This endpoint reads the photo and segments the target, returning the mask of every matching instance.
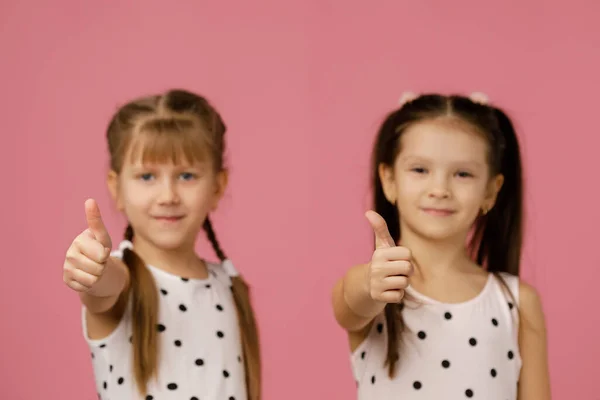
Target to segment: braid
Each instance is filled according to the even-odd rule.
[[[216,254],[222,262],[227,258],[224,252],[221,248],[216,237],[216,235],[213,229],[212,224],[208,216],[205,221],[203,227],[212,246]]]

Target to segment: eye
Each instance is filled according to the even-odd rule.
[[[469,178],[475,176],[469,172],[465,171],[458,171],[457,174],[458,177],[463,178]]]
[[[197,175],[193,173],[189,172],[184,172],[180,174],[180,178],[185,181],[189,181],[197,178]]]
[[[427,172],[427,169],[422,167],[414,167],[410,169],[412,170],[411,171],[416,173],[419,174],[423,174]]]
[[[144,173],[139,175],[139,179],[141,179],[143,181],[149,181],[153,179],[154,179],[154,175],[151,173]]]

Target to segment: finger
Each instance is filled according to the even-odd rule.
[[[69,276],[71,281],[74,281],[85,287],[89,289],[98,281],[98,277],[81,270],[74,269],[69,272],[68,276]]]
[[[66,282],[66,285],[72,289],[78,292],[85,292],[89,290],[89,288],[84,286],[77,282],[73,280],[71,280]]]
[[[394,261],[412,261],[411,251],[408,248],[400,246],[391,247],[376,249],[373,255],[373,259],[387,262]]]
[[[69,264],[68,270],[80,270],[89,274],[97,277],[101,276],[104,269],[104,265],[88,258],[84,255],[80,253],[79,254],[75,253],[77,254],[67,256],[67,261]]]
[[[80,253],[84,256],[82,259],[86,258],[96,263],[100,264],[104,264],[107,260],[110,254],[110,250],[105,247],[97,240],[93,234],[90,229],[86,229],[75,241],[75,244]]]
[[[94,199],[88,199],[85,203],[85,207],[86,219],[89,227],[91,231],[94,235],[97,240],[105,247],[109,249],[113,246],[112,245],[110,237],[103,222],[98,205]]]
[[[408,278],[405,276],[390,276],[386,278],[381,282],[381,291],[384,292],[386,291],[403,290],[408,286],[409,282]]]
[[[408,277],[412,276],[414,272],[414,268],[413,264],[409,261],[403,260],[398,261],[389,261],[384,264],[384,269],[386,276],[390,277],[391,276],[404,276]]]
[[[386,223],[383,217],[377,213],[373,211],[367,211],[365,215],[369,222],[375,234],[376,240],[376,248],[382,248],[396,246],[396,244],[390,234]]]
[[[381,293],[378,300],[381,301],[388,303],[400,303],[402,300],[404,296],[404,290],[388,290],[386,291]]]

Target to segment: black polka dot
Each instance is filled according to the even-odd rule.
[[[224,377],[227,378],[230,376],[229,372],[227,370],[223,370],[223,372],[222,372]]]
[[[210,289],[211,287],[211,285],[210,284],[206,284],[205,287],[205,288]]]
[[[132,343],[133,338],[131,335],[129,338],[129,342]]]
[[[157,330],[160,332],[164,332],[166,329],[166,327],[162,324],[158,324],[157,326]]]
[[[169,293],[164,289],[160,289],[160,291],[163,295],[167,295]]]
[[[498,321],[494,318],[493,317],[491,321],[494,326],[498,326]]]
[[[185,305],[181,304],[179,305],[179,309],[183,312],[187,311],[187,307]]]
[[[418,390],[422,388],[422,385],[420,381],[414,381],[413,384],[413,388],[416,390]]]
[[[199,366],[200,366],[204,365],[204,363],[203,359],[196,359],[195,362],[196,365]]]
[[[452,318],[452,314],[449,312],[445,312],[444,317],[446,320],[450,320]]]
[[[234,396],[230,396],[228,400],[235,400],[235,397]]]
[[[110,365],[109,368],[109,372],[112,372],[113,370],[113,365]]]
[[[217,303],[216,308],[218,311],[223,311],[223,307],[219,304],[218,305]]]
[[[443,368],[449,368],[450,366],[450,362],[447,360],[443,360],[441,364]]]
[[[217,331],[217,333],[216,333],[219,338],[223,338],[224,337],[224,333],[221,331]]]
[[[490,372],[491,376],[495,378],[497,376],[497,372],[493,367]]]
[[[366,353],[364,350],[361,354],[360,358],[361,356],[361,360],[362,358],[364,361],[366,354]]]
[[[512,351],[508,351],[508,358],[512,360],[514,356],[513,352]]]
[[[167,386],[168,389],[171,390],[176,390],[178,387],[179,386],[175,383],[169,383]]]
[[[469,344],[472,346],[476,346],[477,342],[478,341],[474,338],[470,338],[469,340]]]
[[[374,384],[375,384],[376,379],[374,375],[371,377],[371,383]]]
[[[200,400],[196,397],[195,396],[191,397],[191,399],[189,400]]]
[[[105,380],[103,383],[103,387],[106,391],[107,387],[107,383]]]
[[[242,360],[241,356],[239,356],[239,354],[237,358],[238,362],[240,362],[241,364]]]
[[[174,342],[175,346],[180,347],[181,347],[182,343],[180,340],[175,340]]]
[[[377,329],[378,333],[382,333],[383,329],[383,325],[384,324],[381,323],[377,324]]]
[[[106,344],[102,344],[98,347],[103,348],[107,347],[106,346]]]
[[[183,277],[180,279],[184,282],[188,282],[189,280],[189,278]]]
[[[147,395],[145,399],[146,400],[152,400],[154,399],[152,395]]]
[[[122,385],[124,382],[124,378],[122,377],[120,377],[117,382],[118,382],[119,385]]]
[[[514,306],[512,302],[508,302],[509,309],[511,309],[512,310]]]
[[[91,358],[94,359],[95,357],[94,353],[92,351],[91,356]]]
[[[465,392],[466,397],[470,398],[473,397],[473,393],[474,394],[472,390],[471,389],[467,389]]]
[[[419,331],[418,334],[419,339],[421,339],[422,340],[426,338],[426,333],[423,331]]]

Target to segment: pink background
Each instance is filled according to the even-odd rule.
[[[97,198],[115,242],[120,238],[124,223],[110,202],[104,184],[107,161],[103,129],[116,106],[130,97],[171,87],[185,87],[206,94],[219,108],[228,123],[232,181],[217,217],[217,231],[225,248],[254,287],[264,352],[265,399],[349,399],[354,397],[346,337],[333,320],[329,299],[331,286],[349,265],[369,259],[372,238],[362,213],[368,205],[368,158],[375,129],[386,111],[394,107],[402,91],[484,91],[513,115],[523,140],[528,180],[528,224],[524,277],[541,291],[547,315],[553,395],[557,399],[599,399],[597,379],[600,353],[597,336],[600,326],[599,298],[600,258],[597,245],[599,162],[598,104],[600,60],[599,2],[590,0],[495,2],[437,0],[415,1],[300,0],[296,1],[178,2],[169,8],[160,2],[39,2],[35,5],[5,0],[0,4],[0,27],[3,157],[4,261],[0,273],[0,399],[95,399],[91,365],[80,327],[78,298],[62,284],[61,271],[65,249],[85,225],[83,203],[88,196]]]

